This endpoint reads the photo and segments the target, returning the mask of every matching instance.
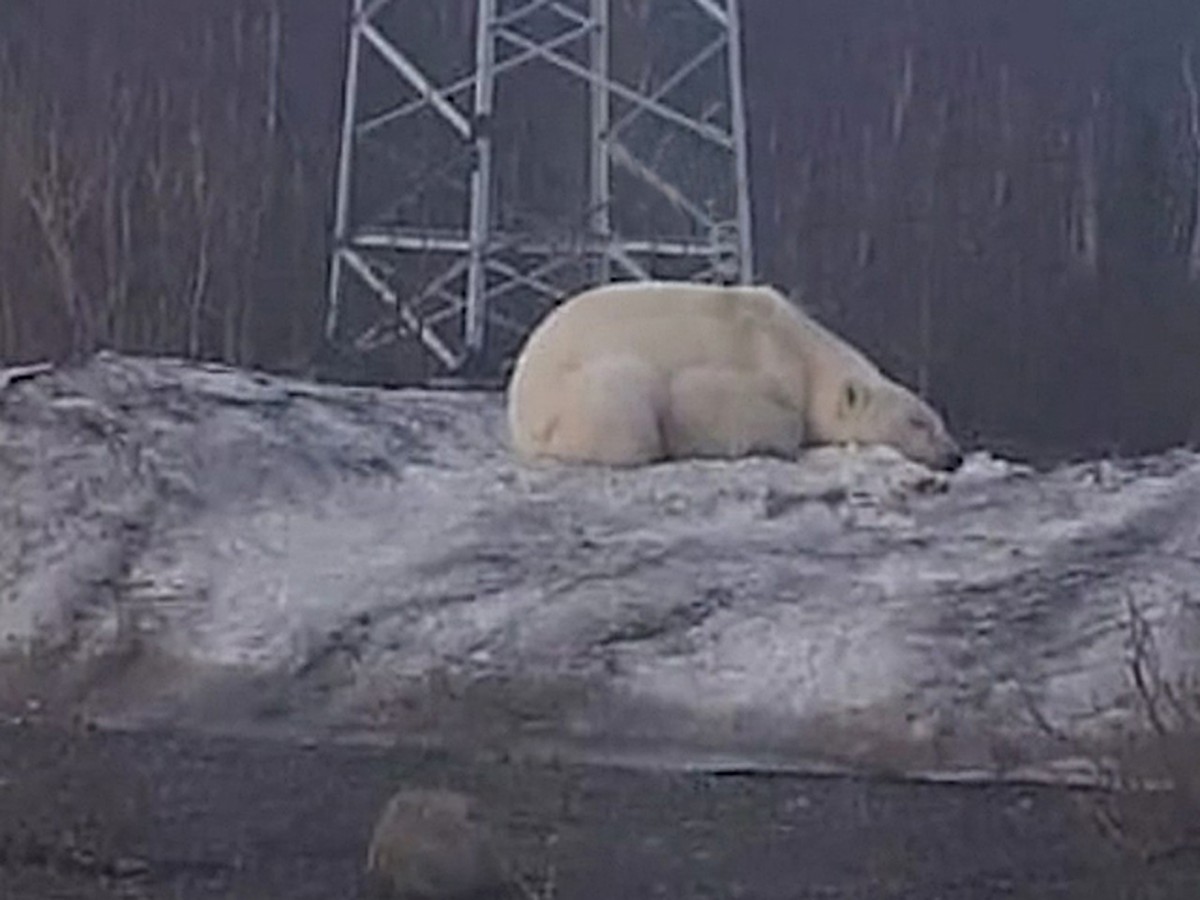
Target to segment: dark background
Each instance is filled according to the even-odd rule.
[[[849,0],[744,0],[758,276],[795,295],[895,375],[927,391],[969,443],[1038,457],[1143,452],[1200,440],[1200,239],[1197,235],[1200,111],[1184,77],[1186,60],[1200,83],[1200,5],[1190,0]],[[6,0],[0,17],[0,360],[65,359],[102,347],[141,353],[180,354],[281,371],[305,372],[320,346],[348,3],[322,0]],[[416,11],[431,47],[470,46],[473,4],[464,0],[399,0]],[[562,191],[555,160],[509,159],[534,201],[551,207]],[[527,78],[529,129],[545,128],[538,83]],[[613,0],[629,16],[646,0]]]

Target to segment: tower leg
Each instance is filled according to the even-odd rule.
[[[331,342],[335,339],[342,303],[344,257],[342,252],[349,236],[351,195],[361,53],[362,29],[365,0],[354,0],[349,39],[346,77],[344,85],[343,114],[338,162],[332,255],[330,262],[325,329],[326,339]]]
[[[456,70],[465,55],[450,46],[431,53],[420,23],[430,26],[441,0],[353,0],[325,322],[327,335],[366,353],[394,340],[411,340],[409,352],[429,355],[432,377],[456,381],[499,378],[529,331],[556,302],[588,286],[621,278],[665,277],[748,282],[754,277],[739,0],[662,0],[632,6],[607,0],[475,0],[473,70]],[[589,108],[578,125],[561,110],[538,108],[538,92],[576,85]],[[508,178],[500,166],[512,154],[554,169],[552,178]],[[536,96],[497,94],[498,81],[519,68],[538,67],[537,78],[521,81]],[[558,119],[518,147],[506,146],[525,117]],[[644,53],[632,60],[614,45],[640,29]],[[350,301],[372,304],[378,320],[361,324],[362,334],[343,334],[362,318]],[[438,40],[468,40],[465,27]],[[539,144],[538,134],[553,135],[551,147]]]
[[[744,61],[741,29],[740,0],[727,0],[728,62],[732,133],[734,140],[736,191],[736,222],[738,230],[739,279],[742,284],[750,284],[754,278],[754,265],[751,234],[752,224],[748,147],[748,128],[745,99]]]
[[[495,69],[495,42],[496,0],[479,0],[476,27],[476,60],[474,114],[474,166],[471,177],[469,232],[469,258],[464,338],[466,352],[474,357],[484,350],[487,315],[487,252],[491,241],[492,159],[492,140],[490,122],[494,104]]]
[[[610,19],[609,0],[590,0],[590,10],[593,28],[590,40],[590,58],[592,70],[598,77],[591,84],[590,104],[591,118],[589,182],[590,186],[590,231],[601,248],[596,261],[597,271],[595,276],[597,283],[606,283],[611,280],[611,177],[609,131],[611,120],[611,97],[609,87]]]

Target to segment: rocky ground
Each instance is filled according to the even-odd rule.
[[[631,898],[842,898],[926,900],[964,898],[1195,898],[1200,887],[1200,855],[1175,852],[1145,863],[1119,851],[1090,825],[1090,794],[1049,787],[938,785],[831,777],[647,772],[599,766],[536,764],[377,748],[150,733],[109,733],[29,722],[0,726],[0,898],[111,900],[118,898],[223,898],[313,900],[358,897],[366,845],[375,816],[391,792],[402,785],[432,785],[470,791],[482,799],[511,841],[519,867],[539,896],[578,900]]]

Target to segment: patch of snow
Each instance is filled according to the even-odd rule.
[[[1031,709],[1072,734],[1099,734],[1134,721],[1126,668],[1129,604],[1133,600],[1154,628],[1166,676],[1195,672],[1200,641],[1200,455],[1181,451],[1145,460],[1066,466],[1044,474],[979,452],[952,476],[935,475],[883,448],[816,449],[799,460],[692,461],[627,470],[518,465],[506,452],[500,396],[326,387],[217,367],[101,355],[86,366],[15,380],[0,397],[0,631],[15,650],[55,644],[81,658],[137,637],[195,671],[273,678],[291,690],[291,716],[384,732],[403,723],[412,685],[446,671],[476,685],[509,678],[518,693],[586,683],[594,698],[559,711],[560,732],[587,743],[641,741],[684,763],[712,754],[843,763],[941,775],[1036,764],[1048,771],[1071,760],[1030,721]],[[201,703],[185,678],[173,697],[174,709],[203,708],[203,724],[218,726],[235,711]]]

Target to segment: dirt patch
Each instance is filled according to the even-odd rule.
[[[846,778],[645,773],[604,766],[570,766],[384,748],[220,738],[179,733],[112,733],[55,726],[33,720],[0,726],[0,897],[109,898],[348,898],[358,896],[369,833],[383,803],[399,785],[446,787],[470,792],[487,804],[512,844],[522,874],[538,883],[551,874],[556,898],[870,898],[874,900],[1013,897],[1195,897],[1200,861],[1177,858],[1137,867],[1090,831],[1077,813],[1076,794],[1060,788],[925,785]]]

